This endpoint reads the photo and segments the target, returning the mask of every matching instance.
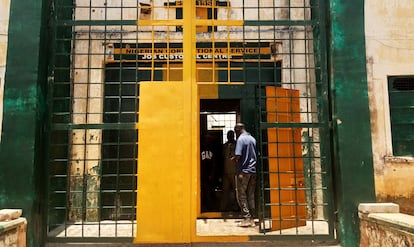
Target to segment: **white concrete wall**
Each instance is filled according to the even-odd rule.
[[[367,63],[369,94],[374,162],[376,190],[378,201],[387,200],[387,198],[393,198],[398,201],[404,210],[403,201],[409,201],[414,194],[414,157],[393,157],[388,94],[388,85],[387,76],[404,75],[414,75],[414,1],[410,0],[365,0],[365,22]]]
[[[5,78],[6,61],[7,55],[8,30],[9,18],[10,4],[10,0],[0,0],[0,143],[1,141],[2,126],[3,110],[3,97]]]

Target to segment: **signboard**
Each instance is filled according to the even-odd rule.
[[[208,43],[202,42],[204,43],[197,43],[196,48],[195,57],[197,61],[202,60],[219,60],[226,61],[230,59],[270,59],[274,49],[270,46],[269,42],[252,43],[232,42],[228,43],[224,42]],[[149,43],[144,43],[128,44],[118,43],[113,46],[114,60],[131,60],[150,61],[155,60],[159,61],[168,60],[174,60],[179,61],[183,60],[183,50],[182,43],[157,43],[153,44]]]

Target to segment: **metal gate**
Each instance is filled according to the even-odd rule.
[[[141,82],[182,82],[190,74],[198,88],[199,98],[236,99],[241,100],[240,119],[248,123],[258,140],[259,162],[259,183],[257,197],[259,229],[246,235],[295,236],[334,238],[333,203],[331,174],[328,87],[326,72],[324,0],[195,0],[194,4],[188,5],[182,0],[53,0],[50,7],[51,47],[48,100],[49,108],[48,187],[47,236],[50,241],[78,241],[116,238],[131,241],[136,232],[138,177],[138,146],[140,87]],[[195,57],[194,65],[190,68],[185,64],[185,54]],[[191,40],[184,40],[185,28],[193,28]],[[193,7],[192,16],[185,16],[184,7]]]
[[[286,22],[275,19],[272,23],[276,34],[273,42],[280,45],[282,52],[276,54],[281,62],[280,73],[280,79],[274,86],[264,82],[259,78],[257,94],[259,113],[257,117],[259,122],[257,131],[260,141],[260,196],[259,207],[260,231],[283,235],[329,235],[334,236],[331,160],[329,116],[328,84],[326,71],[325,34],[323,29],[324,17],[323,13],[324,7],[324,1],[301,1],[302,5],[297,5],[289,9]],[[290,1],[290,4],[298,4],[298,1]]]

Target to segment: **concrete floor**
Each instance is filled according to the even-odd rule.
[[[237,224],[241,219],[197,219],[197,236],[262,236],[266,235],[271,236],[283,235],[298,236],[309,235],[311,240],[311,235],[328,235],[328,223],[324,221],[308,221],[305,226],[291,228],[283,230],[260,232],[258,220],[255,220],[257,226],[253,227],[239,227]],[[49,233],[49,237],[63,238],[68,237],[134,237],[136,232],[136,222],[132,221],[102,221],[98,223],[97,222],[79,223],[60,227]]]
[[[255,220],[257,226],[253,227],[240,227],[237,225],[240,219],[198,219],[197,222],[197,235],[202,236],[242,236],[246,235],[250,236],[269,235],[329,235],[328,223],[323,221],[308,221],[306,225],[307,226],[295,227],[283,230],[271,231],[267,231],[264,233],[259,231],[259,224],[258,220]]]

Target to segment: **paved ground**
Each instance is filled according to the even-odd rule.
[[[328,235],[328,224],[323,221],[308,221],[306,225],[307,226],[295,227],[283,230],[272,231],[260,232],[259,229],[259,223],[256,219],[256,227],[250,227],[246,228],[237,226],[239,219],[207,219],[203,220],[197,220],[197,235],[204,236],[211,236],[246,235],[252,236],[257,235]],[[268,226],[264,226],[261,228],[271,228]]]
[[[224,243],[202,243],[180,244],[142,244],[120,243],[108,243],[104,244],[94,243],[87,244],[83,243],[72,244],[54,243],[50,243],[46,244],[46,247],[85,247],[83,246],[92,247],[153,247],[340,247],[340,245],[332,244],[326,244],[303,242],[294,241],[284,242],[278,242],[274,241],[272,242],[246,242]]]
[[[247,236],[276,235],[328,235],[328,226],[327,222],[321,221],[308,221],[305,226],[289,228],[290,229],[271,231],[259,231],[259,223],[256,219],[256,227],[239,227],[238,224],[240,220],[238,219],[199,219],[197,222],[197,236]],[[136,223],[132,221],[103,221],[99,222],[91,222],[80,224],[79,222],[72,225],[62,226],[56,229],[49,234],[49,236],[60,237],[135,237],[135,231]],[[265,228],[264,224],[262,228]]]
[[[306,226],[277,231],[261,233],[259,230],[258,222],[256,219],[256,226],[246,228],[236,226],[240,219],[199,219],[197,222],[197,235],[200,236],[260,236],[269,235],[271,236],[290,235],[290,241],[285,241],[278,240],[272,241],[252,241],[240,243],[196,243],[178,244],[138,245],[138,246],[177,247],[231,247],[235,246],[240,247],[253,247],[288,246],[292,247],[307,246],[313,246],[324,247],[328,246],[335,247],[339,247],[339,245],[333,241],[329,242],[325,242],[309,240],[301,241],[296,241],[294,236],[303,235],[324,235],[328,234],[328,223],[321,221],[308,221]],[[76,224],[56,229],[48,235],[59,238],[72,237],[133,237],[135,234],[136,223],[132,221],[117,221],[115,225],[114,221],[103,221],[99,223]],[[72,247],[83,246],[118,246],[123,247],[131,246],[136,246],[130,243],[92,244],[73,244],[69,245],[60,243],[51,243],[46,246],[51,247],[68,246]]]

